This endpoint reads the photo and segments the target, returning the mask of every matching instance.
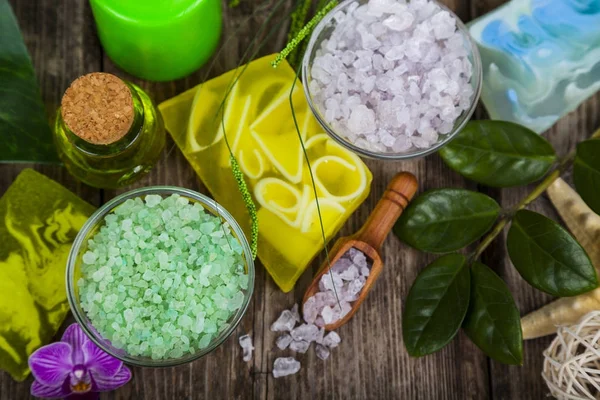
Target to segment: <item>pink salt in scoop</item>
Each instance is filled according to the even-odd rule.
[[[384,194],[362,228],[355,235],[339,238],[330,252],[329,262],[326,260],[308,288],[303,299],[303,314],[306,322],[321,325],[328,331],[334,330],[347,322],[356,312],[366,297],[382,270],[383,264],[380,254],[380,247],[390,231],[416,192],[418,184],[416,178],[408,172],[403,172],[396,175],[389,184]],[[348,285],[340,284],[340,280],[344,280],[344,274],[351,275],[345,278],[352,278]],[[338,293],[331,300],[331,293],[335,286]],[[356,275],[352,272],[348,272],[353,266],[358,270]],[[321,279],[327,274],[330,278]],[[347,266],[349,260],[353,264]],[[326,323],[325,317],[331,322]],[[330,275],[330,269],[335,272]],[[318,320],[323,317],[323,321]]]

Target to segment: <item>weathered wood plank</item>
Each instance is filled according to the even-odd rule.
[[[281,311],[300,299],[311,277],[310,271],[303,276],[292,293],[282,294],[262,267],[258,264],[254,299],[246,316],[233,336],[214,353],[192,364],[165,370],[135,369],[132,383],[113,393],[102,395],[106,399],[243,398],[389,398],[426,399],[541,398],[547,391],[539,375],[541,370],[541,352],[548,343],[548,339],[526,342],[525,367],[506,367],[490,361],[462,334],[448,347],[435,355],[417,360],[408,358],[402,343],[401,330],[402,301],[418,272],[434,258],[408,248],[393,237],[389,237],[383,248],[385,268],[380,280],[359,313],[340,332],[343,342],[326,362],[317,359],[312,350],[305,355],[297,355],[303,366],[300,374],[283,379],[273,379],[270,373],[274,359],[287,353],[273,350],[276,336],[267,328]],[[95,36],[88,2],[67,1],[58,6],[47,0],[35,2],[11,0],[30,49],[49,112],[54,112],[67,85],[80,74],[101,69],[101,51]],[[130,77],[119,70],[105,57],[104,70],[138,83],[159,102],[207,79],[220,74],[236,66],[269,11],[269,7],[250,18],[258,3],[243,2],[239,8],[227,10],[224,29],[224,51],[217,57],[212,69],[206,67],[189,77],[171,83],[148,83]],[[446,168],[436,155],[422,160],[401,163],[367,162],[375,177],[371,195],[344,227],[341,234],[350,234],[359,228],[383,192],[387,183],[397,171],[406,170],[415,173],[421,182],[421,190],[440,187],[458,187],[477,188]],[[527,285],[512,268],[504,247],[504,239],[500,238],[484,255],[483,259],[507,281],[523,314],[547,302],[550,298]],[[178,185],[207,193],[178,149],[169,141],[163,157],[151,174],[130,188],[159,184]],[[598,95],[561,121],[546,136],[564,153],[600,123],[594,112],[599,100]],[[99,203],[98,192],[79,184],[60,167],[35,167],[95,204]],[[464,19],[483,14],[501,4],[504,0],[475,0],[467,2],[447,0],[447,4]],[[0,399],[19,399],[28,397],[29,382],[15,385],[5,373],[0,375]],[[249,365],[242,362],[237,337],[243,333],[253,334],[256,350],[255,357]],[[498,191],[482,189],[497,198],[505,206],[513,205],[527,192],[527,188]],[[1,165],[0,170],[0,192],[5,190],[23,166]],[[259,53],[266,54],[281,48],[286,35],[283,28]],[[556,218],[555,210],[543,197],[533,205],[533,209]],[[108,191],[103,194],[106,201],[118,192]],[[322,260],[322,255],[311,268],[314,273]],[[229,33],[239,29],[238,33],[228,38]]]

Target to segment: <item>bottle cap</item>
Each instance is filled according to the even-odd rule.
[[[108,145],[116,142],[126,135],[134,122],[134,111],[132,94],[128,86],[120,79],[112,74],[95,72],[82,76],[74,81],[64,94],[61,103],[61,112],[62,118],[68,129],[83,140],[96,145]]]

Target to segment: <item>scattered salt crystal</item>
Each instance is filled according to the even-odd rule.
[[[319,359],[324,360],[326,360],[330,355],[330,350],[326,346],[319,344],[317,344],[315,348],[315,353]]]
[[[302,324],[291,331],[292,338],[296,341],[305,341],[310,342],[315,341],[318,336],[319,332],[319,328],[312,324]]]
[[[305,353],[308,349],[310,346],[310,342],[302,340],[298,341],[294,340],[289,344],[289,349],[293,351],[301,353]]]
[[[239,338],[239,343],[243,351],[243,361],[247,362],[251,360],[252,359],[252,355],[254,348],[252,342],[252,340],[250,336],[246,334],[240,337]]]
[[[316,336],[315,341],[316,343],[321,344],[324,338],[325,333],[325,329],[323,328],[322,327],[319,331],[318,335]]]
[[[324,337],[322,345],[332,348],[337,347],[341,341],[340,337],[336,332],[332,331]]]
[[[301,318],[299,312],[299,308],[298,304],[294,304],[294,305],[290,310],[296,322],[301,322]]]
[[[294,328],[296,321],[296,317],[292,311],[288,310],[284,310],[276,321],[272,324],[270,329],[275,332],[278,331],[290,331]]]
[[[283,350],[287,348],[293,340],[293,339],[290,334],[286,334],[279,336],[276,340],[276,346],[281,350]]]
[[[278,378],[284,376],[292,375],[296,373],[300,370],[301,366],[300,362],[296,360],[292,357],[280,357],[275,360],[272,373],[274,378]]]

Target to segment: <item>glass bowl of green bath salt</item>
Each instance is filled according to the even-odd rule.
[[[129,364],[145,367],[168,367],[191,362],[209,353],[225,341],[237,327],[247,308],[253,292],[255,271],[250,247],[242,230],[231,214],[213,200],[197,192],[177,187],[149,187],[131,191],[114,198],[93,214],[76,237],[68,259],[66,280],[68,300],[75,318],[92,341],[106,352]]]

